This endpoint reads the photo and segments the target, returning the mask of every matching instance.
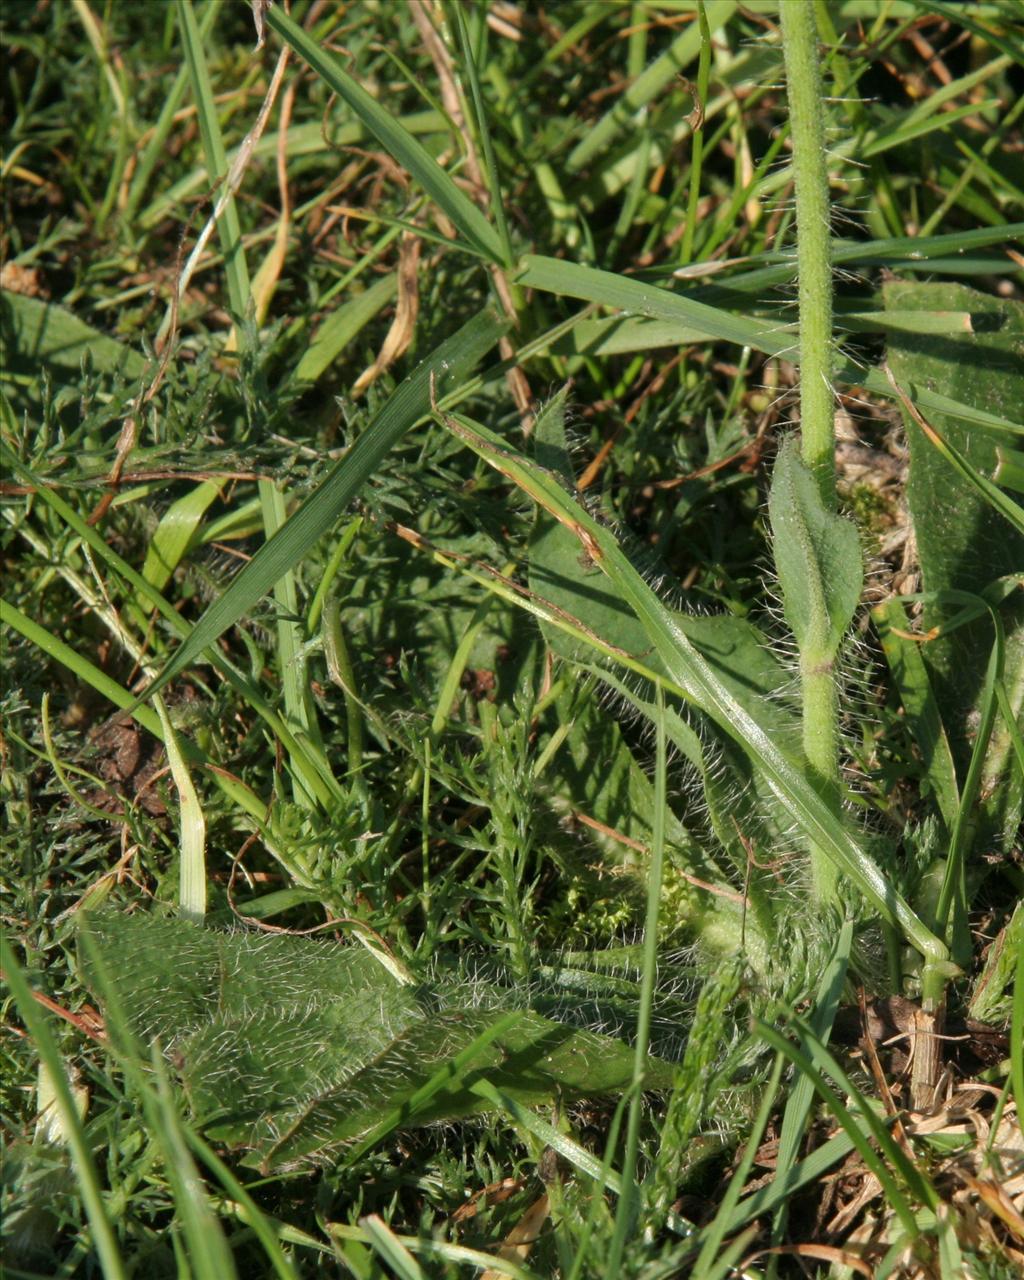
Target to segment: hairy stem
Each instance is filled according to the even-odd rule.
[[[800,337],[800,410],[802,459],[815,479],[825,510],[836,511],[837,504],[834,459],[834,402],[832,388],[832,282],[828,177],[825,148],[822,91],[814,7],[800,1],[780,6],[793,144],[796,202]],[[835,673],[831,662],[821,663],[802,653],[803,745],[810,767],[827,799],[835,801],[839,790],[838,703]],[[824,902],[834,897],[838,878],[835,864],[815,848],[810,849],[816,898]]]
[[[814,7],[801,1],[780,6],[794,157],[799,293],[800,346],[801,363],[800,406],[803,460],[815,476],[826,508],[833,511],[837,507],[834,462],[834,427],[832,313],[832,282],[829,190],[825,148],[822,91]]]

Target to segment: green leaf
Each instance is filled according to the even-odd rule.
[[[180,919],[100,913],[84,919],[83,974],[100,998],[116,1006],[133,1035],[160,1044],[177,1065],[194,1112],[216,1139],[252,1147],[251,1162],[288,1163],[362,1137],[365,1148],[398,1127],[411,1127],[469,1114],[489,1105],[471,1087],[482,1075],[524,1106],[544,1102],[557,1095],[582,1096],[624,1089],[632,1079],[634,1051],[622,1043],[532,1012],[516,992],[479,980],[431,990],[414,987],[393,958],[358,946],[339,947],[303,938],[210,930]],[[668,1087],[671,1067],[651,1058],[648,1087]]]
[[[629,317],[644,318],[679,328],[676,343],[689,343],[711,337],[800,363],[796,340],[783,320],[739,315],[688,293],[677,293],[654,284],[588,266],[529,253],[521,258],[515,281],[520,285],[613,308]],[[914,395],[919,407],[930,412],[953,413],[988,430],[1012,435],[1024,433],[1011,409],[1001,415],[976,406],[973,396],[961,400],[923,386]],[[835,369],[834,380],[852,386],[861,386],[890,399],[895,393],[883,371],[849,364]],[[767,269],[766,275],[780,271],[780,280],[790,277],[793,267]],[[931,304],[926,310],[965,310],[963,306]],[[721,297],[723,292],[710,289],[699,291],[706,298]],[[887,301],[886,311],[911,309]],[[658,341],[667,341],[668,329],[659,329]],[[921,341],[939,341],[929,336]]]
[[[696,58],[701,49],[701,33],[699,24],[693,21],[673,42],[668,49],[650,64],[617,100],[614,107],[594,126],[588,130],[583,140],[574,149],[565,163],[569,172],[576,173],[609,146],[622,132],[633,124],[636,113],[662,93],[683,68]],[[708,26],[713,34],[726,23],[737,8],[736,0],[709,0],[706,11]]]
[[[825,510],[817,483],[800,458],[798,444],[792,436],[782,445],[774,469],[769,499],[775,566],[783,594],[785,617],[799,647],[803,665],[818,669],[833,662],[860,600],[863,578],[859,541],[855,526],[847,519]]]
[[[914,913],[867,852],[816,789],[803,764],[786,745],[779,743],[758,719],[740,702],[689,640],[677,617],[666,607],[630,563],[611,533],[566,493],[556,475],[509,448],[506,441],[477,422],[447,414],[442,419],[447,428],[572,532],[587,558],[596,562],[640,621],[668,675],[667,690],[693,703],[751,756],[798,827],[852,881],[883,918],[899,926],[928,959],[930,969],[943,966],[949,957],[945,947]]]
[[[4,290],[0,292],[0,339],[7,371],[19,370],[38,377],[40,364],[78,371],[84,356],[88,355],[93,367],[100,372],[111,373],[117,372],[130,379],[141,378],[147,367],[147,360],[129,347],[97,330],[60,305]]]
[[[337,521],[387,453],[430,409],[432,393],[439,399],[459,386],[505,331],[508,325],[489,310],[475,316],[406,378],[384,404],[345,456],[339,460],[319,487],[299,507],[276,534],[265,543],[206,612],[146,692],[146,696],[158,691],[191,663],[252,608],[296,564]]]
[[[907,725],[921,756],[924,769],[940,812],[948,830],[955,825],[960,801],[953,757],[932,688],[920,643],[910,638],[910,623],[901,599],[894,596],[872,610],[884,654],[901,700]]]
[[[197,539],[197,532],[207,509],[219,497],[220,487],[214,481],[204,481],[170,506],[163,516],[149,544],[142,576],[158,591],[162,591],[181,560]],[[138,602],[141,608],[146,609],[150,603],[148,597],[140,596]]]
[[[974,333],[945,337],[916,337],[910,333],[890,334],[887,359],[895,380],[949,448],[945,457],[911,413],[904,413],[911,453],[907,498],[913,520],[926,598],[922,622],[925,632],[951,621],[960,605],[940,600],[939,593],[962,590],[976,595],[987,584],[1004,575],[1019,575],[1024,562],[1024,531],[1008,522],[993,496],[967,479],[965,467],[988,485],[998,463],[997,443],[988,433],[973,430],[963,415],[928,410],[922,389],[963,402],[989,414],[1018,420],[1024,399],[1024,304],[993,298],[959,284],[892,281],[884,287],[885,307],[903,310],[968,310]],[[971,751],[972,731],[992,642],[990,623],[984,618],[923,645],[923,656],[958,767],[964,770]],[[1020,714],[1024,664],[1024,598],[1018,590],[999,609],[1005,633],[1005,681],[1015,716]]]
[[[396,294],[398,277],[395,271],[382,277],[327,316],[300,360],[291,380],[296,383],[315,382],[368,322],[392,300]]]
[[[504,254],[498,234],[474,203],[464,194],[451,177],[401,123],[377,103],[365,89],[343,69],[335,57],[325,50],[285,13],[282,6],[274,5],[267,10],[266,21],[345,102],[384,148],[421,186],[450,219],[473,250],[491,262],[502,263]]]
[[[583,623],[585,628],[609,644],[640,658],[652,671],[668,674],[644,627],[599,566],[587,557],[578,539],[569,528],[540,505],[530,539],[529,585],[532,592]],[[767,638],[749,621],[730,615],[712,617],[689,615],[673,609],[674,620],[737,698],[772,725],[773,732],[797,742],[800,728],[777,699],[790,679],[771,651]],[[566,449],[564,421],[565,392],[558,393],[538,415],[534,430],[534,450],[539,464],[558,476],[568,491],[574,489],[574,477]],[[542,621],[541,629],[554,653],[566,658],[592,660],[593,654],[577,639]]]

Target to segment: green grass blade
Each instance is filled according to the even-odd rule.
[[[174,124],[174,118],[183,99],[189,83],[189,70],[187,65],[180,68],[166,97],[156,124],[133,174],[121,216],[126,226],[131,226],[137,209],[155,168],[165,155],[167,141]],[[204,40],[211,30],[220,10],[222,0],[208,0],[203,8],[198,25],[198,33],[200,41]]]
[[[43,502],[50,506],[102,561],[113,569],[135,588],[138,597],[156,610],[185,641],[192,633],[192,627],[170,604],[160,592],[110,547],[97,530],[91,526],[51,488],[22,463],[0,441],[0,460],[33,487]],[[287,749],[290,764],[300,771],[305,783],[324,805],[340,797],[340,791],[327,762],[311,743],[298,741],[282,718],[267,702],[256,685],[239,671],[215,648],[206,655],[223,677],[263,719]],[[104,677],[104,684],[98,684],[90,677],[89,682],[106,696],[111,696],[106,690],[121,688]],[[116,705],[134,710],[137,704],[125,703],[112,698]],[[66,656],[74,652],[65,646],[62,651]]]
[[[404,1103],[385,1114],[369,1133],[345,1153],[346,1162],[350,1167],[383,1139],[429,1103],[454,1080],[462,1080],[482,1052],[516,1026],[524,1017],[522,1011],[512,1011],[499,1016],[447,1062],[436,1070]]]
[[[304,625],[298,621],[299,605],[297,584],[293,566],[289,568],[275,584],[273,590],[278,609],[276,657],[279,680],[283,695],[285,716],[297,739],[313,743],[322,756],[322,740],[307,676]],[[273,480],[260,480],[258,486],[262,509],[265,535],[268,542],[283,527],[287,519],[285,495]],[[307,789],[299,776],[293,773],[293,789],[296,802],[311,808],[316,802],[316,792]]]
[[[809,1057],[799,1050],[776,1030],[758,1022],[758,1030],[763,1039],[781,1055],[789,1059],[811,1083],[834,1117],[850,1138],[867,1166],[878,1179],[884,1190],[887,1204],[894,1210],[904,1228],[913,1239],[920,1234],[912,1206],[899,1182],[885,1162],[880,1157],[836,1092],[826,1082]],[[874,1138],[878,1137],[869,1110],[861,1112],[869,1124]],[[895,1145],[885,1129],[878,1126],[890,1148]]]
[[[954,760],[921,650],[921,643],[909,638],[910,624],[901,598],[892,597],[871,611],[892,678],[900,695],[907,725],[920,753],[936,804],[949,831],[953,828],[961,807]]]
[[[1011,1015],[1010,1040],[1011,1083],[1016,1104],[1018,1118],[1024,1113],[1024,946],[1020,946],[1017,952],[1014,981],[1014,989]]]
[[[514,1122],[554,1150],[583,1174],[616,1194],[621,1193],[622,1181],[618,1173],[604,1167],[599,1159],[516,1099],[486,1079],[472,1084],[471,1090],[497,1110],[506,1112]]]
[[[476,130],[484,157],[484,172],[499,241],[502,247],[502,259],[504,267],[512,267],[513,252],[505,210],[505,199],[502,189],[481,87],[479,74],[463,7],[456,3],[450,10],[457,27],[465,74],[470,90],[475,118]],[[487,25],[481,21],[480,27],[483,40],[487,39]],[[482,19],[482,13],[478,12],[478,19]]]
[[[117,707],[126,709],[133,704],[132,694],[103,671],[6,600],[0,600],[0,623],[12,627],[48,656],[63,666],[75,676],[104,696]],[[163,739],[163,731],[158,715],[151,708],[139,707],[132,711],[133,717],[159,740]]]
[[[315,382],[342,352],[361,329],[392,301],[397,291],[397,272],[390,272],[339,307],[324,320],[300,359],[290,381],[297,384]]]
[[[157,692],[200,656],[266,594],[336,522],[387,453],[399,439],[430,411],[432,380],[438,396],[460,388],[469,373],[497,341],[507,326],[491,312],[480,312],[402,382],[347,453],[318,488],[256,554],[203,615],[146,693]]]
[[[679,326],[678,343],[690,343],[711,337],[800,363],[795,335],[788,331],[788,323],[735,314],[684,294],[677,294],[661,287],[584,265],[528,253],[521,258],[515,282],[560,296],[572,297],[616,309],[628,317],[643,317]],[[914,389],[917,404],[930,411],[953,414],[964,421],[1009,434],[1024,434],[1024,427],[989,412],[965,404],[922,387]],[[867,370],[848,364],[834,369],[835,379],[848,385],[862,386],[889,399],[896,395],[884,373],[878,369]]]
[[[191,0],[177,0],[177,11],[185,56],[197,109],[197,115],[209,172],[218,189],[228,174],[228,165],[202,41]],[[244,321],[250,301],[250,284],[237,208],[233,197],[228,197],[220,218],[219,233],[225,264],[231,308],[237,321]]]
[[[193,1276],[198,1280],[229,1280],[237,1275],[234,1259],[189,1151],[184,1132],[188,1124],[181,1117],[168,1075],[162,1049],[154,1040],[149,1056],[148,1071],[142,1067],[143,1057],[119,995],[118,985],[98,944],[93,916],[80,916],[79,940],[82,958],[91,972],[98,991],[102,992],[108,1040],[121,1068],[142,1102],[146,1126],[162,1159]]]
[[[128,1280],[126,1271],[105,1203],[97,1171],[62,1059],[45,1014],[33,998],[29,984],[5,936],[0,935],[0,953],[4,974],[22,1019],[53,1085],[55,1100],[99,1259],[107,1280]]]
[[[630,1096],[622,1174],[622,1192],[619,1198],[605,1273],[609,1280],[616,1280],[626,1245],[634,1231],[638,1193],[636,1174],[642,1099],[650,1038],[651,1016],[655,989],[665,844],[666,786],[666,725],[663,687],[658,685],[655,723],[656,739],[654,812],[651,850],[647,874],[647,902],[643,941],[643,964],[636,1036],[632,1091]]]
[[[151,708],[140,705],[130,692],[39,624],[5,600],[0,599],[0,624],[10,626],[88,686],[94,689],[117,707],[129,712],[135,720],[159,740],[163,741],[163,730],[158,716]],[[222,790],[256,822],[261,825],[267,813],[266,803],[247,787],[220,770],[211,770],[212,775]],[[198,749],[188,743],[182,744],[185,757],[197,763],[207,763]]]
[[[158,694],[154,700],[164,733],[164,742],[173,779],[179,795],[179,910],[184,917],[200,923],[205,919],[207,900],[205,849],[206,825],[203,809],[162,698]]]
[[[827,1043],[842,994],[853,941],[853,922],[848,918],[844,923],[830,961],[822,975],[809,1025],[822,1043]],[[774,1183],[784,1192],[786,1184],[793,1176],[799,1150],[813,1098],[813,1083],[806,1075],[800,1075],[787,1101],[781,1130]],[[773,1244],[781,1243],[789,1201],[784,1199],[775,1216],[772,1235]]]
[[[572,151],[566,161],[568,173],[578,173],[613,143],[617,137],[631,126],[636,112],[659,96],[683,68],[700,54],[702,37],[701,25],[693,22],[676,38],[666,51],[653,61],[617,100],[615,104]],[[737,8],[736,0],[711,0],[706,6],[706,22],[712,36],[727,22]]]
[[[714,1219],[701,1233],[701,1248],[691,1274],[694,1280],[707,1280],[710,1276],[718,1274],[719,1252],[753,1164],[754,1159],[771,1115],[785,1062],[784,1052],[778,1051],[771,1076],[765,1087],[759,1108],[750,1130],[743,1154],[730,1181],[729,1186]]]
[[[786,354],[790,359],[796,354],[793,334],[775,334],[779,326],[769,321],[734,314],[683,295],[607,271],[540,255],[528,254],[521,259],[516,281],[521,285],[614,308],[626,314],[677,323],[689,333],[698,332],[702,337],[721,339],[771,354]]]
[[[416,1259],[385,1223],[379,1215],[371,1214],[360,1221],[373,1248],[393,1270],[398,1280],[427,1280],[427,1276]]]
[[[205,512],[220,494],[220,487],[215,481],[204,481],[187,494],[173,503],[163,516],[149,544],[143,569],[143,575],[160,593],[165,588],[174,571],[195,540]],[[138,602],[142,608],[146,607],[148,600],[144,597]]]
[[[208,1198],[208,1194],[189,1152],[184,1132],[187,1123],[181,1119],[160,1049],[154,1045],[151,1056],[151,1065],[156,1082],[156,1091],[147,1088],[143,1098],[148,1101],[149,1125],[164,1153],[164,1161],[184,1239],[188,1249],[188,1258],[195,1280],[230,1280],[237,1275],[233,1255]]]
[[[299,1280],[299,1274],[293,1263],[284,1254],[272,1223],[260,1209],[229,1167],[190,1126],[183,1126],[183,1136],[194,1154],[214,1174],[227,1194],[240,1206],[246,1224],[258,1238],[276,1276],[281,1280]]]
[[[918,426],[924,436],[935,449],[958,474],[992,509],[1000,514],[1020,533],[1024,536],[1024,508],[1002,491],[999,487],[973,467],[965,455],[950,441],[944,438],[921,414],[913,402],[896,382],[887,366],[886,370],[892,387],[908,415]],[[919,394],[917,398],[920,403],[922,398]]]
[[[1004,630],[997,611],[992,610],[991,617],[995,633],[980,694],[977,701],[978,721],[973,727],[973,745],[960,803],[951,833],[945,873],[936,910],[937,927],[946,929],[946,938],[955,956],[960,955],[962,962],[966,962],[972,950],[967,914],[969,905],[967,893],[967,856],[974,831],[986,756],[995,726],[998,701],[996,690],[1002,684],[1006,647]]]
[[[501,265],[504,253],[500,237],[475,204],[461,191],[452,178],[402,124],[377,103],[340,65],[333,55],[323,49],[285,13],[282,6],[274,5],[267,10],[266,21],[343,100],[390,155],[405,168],[449,218],[464,238],[466,247],[488,260]]]

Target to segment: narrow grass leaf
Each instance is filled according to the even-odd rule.
[[[154,1045],[150,1061],[156,1084],[155,1098],[152,1090],[147,1089],[144,1097],[150,1100],[148,1109],[150,1126],[164,1154],[164,1162],[185,1241],[188,1247],[188,1258],[195,1280],[230,1280],[237,1275],[233,1255],[191,1155],[184,1134],[185,1123],[181,1119],[167,1073],[166,1066],[158,1047]]]
[[[329,768],[329,763],[324,755],[318,721],[307,676],[304,624],[299,620],[299,595],[294,569],[290,566],[276,582],[273,589],[275,601],[278,608],[276,658],[279,680],[283,695],[285,717],[298,740],[312,743]],[[287,520],[287,506],[284,491],[273,480],[260,480],[258,484],[265,534],[268,541],[278,533]],[[301,774],[293,771],[293,791],[296,802],[307,807],[315,807],[318,794],[303,784]],[[340,794],[340,787],[336,784],[333,790]]]
[[[844,922],[829,963],[823,973],[816,994],[810,1025],[814,1033],[822,1042],[827,1044],[842,995],[853,942],[853,921],[848,918]],[[805,1074],[800,1074],[790,1094],[784,1113],[777,1158],[774,1184],[784,1193],[787,1182],[793,1177],[800,1145],[805,1130],[814,1092],[812,1081]],[[784,1198],[773,1221],[772,1244],[781,1243],[789,1201]]]
[[[173,503],[164,514],[149,543],[142,575],[161,593],[183,557],[197,539],[200,525],[207,510],[220,494],[220,486],[213,481],[204,481],[187,494]],[[139,603],[144,610],[149,604],[148,598],[140,598]]]
[[[297,384],[316,382],[368,322],[394,299],[397,291],[398,275],[392,272],[375,281],[367,288],[350,299],[325,318],[295,368],[291,381]]]
[[[390,1266],[401,1280],[428,1280],[418,1262],[389,1228],[379,1215],[372,1214],[361,1219],[360,1224],[363,1228],[370,1243],[379,1256]]]
[[[171,605],[159,591],[109,546],[97,529],[91,526],[50,487],[23,464],[0,441],[0,460],[30,484],[44,503],[53,509],[101,560],[112,568],[134,587],[138,597],[154,608],[187,643],[193,628]],[[209,659],[226,680],[264,720],[286,748],[289,764],[300,771],[305,784],[323,805],[327,805],[341,797],[338,785],[323,754],[311,743],[298,741],[282,718],[269,704],[256,684],[245,676],[214,648],[208,654]],[[98,685],[91,675],[87,680],[100,691],[124,690],[85,660],[79,659],[102,678]],[[133,716],[142,699],[125,703],[113,697],[116,706],[129,710]],[[147,728],[158,723],[155,716],[148,720],[135,716]],[[66,657],[74,652],[65,645],[54,641]],[[256,799],[245,787],[237,793]],[[41,628],[33,634],[46,635]],[[159,737],[159,729],[150,729]],[[265,814],[265,806],[258,811]]]
[[[534,254],[527,254],[521,259],[516,279],[519,284],[564,297],[573,297],[621,311],[627,315],[676,323],[689,333],[697,332],[704,338],[721,339],[771,354],[786,354],[791,357],[796,350],[792,334],[777,334],[778,325],[756,318],[739,315],[657,286],[589,266]]]
[[[498,239],[502,247],[502,261],[506,267],[512,266],[513,253],[505,211],[506,198],[503,192],[481,87],[479,70],[462,5],[454,5],[448,11],[457,29],[464,70],[464,76],[469,85],[475,119],[476,130],[484,156],[484,174],[496,226]],[[481,37],[486,41],[488,30],[487,23],[480,25]]]
[[[276,31],[349,107],[384,148],[421,186],[450,219],[473,251],[491,262],[503,264],[504,252],[500,237],[475,204],[464,194],[451,177],[405,127],[402,123],[378,104],[356,80],[345,72],[336,58],[317,44],[308,33],[288,16],[280,5],[274,5],[266,13],[267,24]]]
[[[997,463],[993,479],[996,484],[1011,489],[1015,492],[1024,494],[1024,450],[997,446]]]
[[[610,146],[617,137],[632,125],[637,112],[657,98],[681,71],[701,52],[701,25],[693,23],[677,36],[668,49],[651,63],[618,98],[615,104],[586,134],[569,155],[566,162],[567,171],[576,174]],[[710,0],[706,5],[706,22],[712,35],[727,22],[737,8],[736,0]]]
[[[618,1172],[605,1168],[595,1156],[509,1094],[497,1088],[490,1080],[482,1079],[472,1085],[471,1090],[494,1108],[504,1112],[519,1126],[554,1150],[579,1171],[616,1195],[621,1191],[622,1182]]]
[[[276,1224],[262,1211],[230,1168],[194,1130],[190,1125],[183,1127],[183,1135],[192,1152],[210,1171],[218,1180],[227,1195],[237,1203],[243,1220],[257,1237],[272,1268],[273,1274],[281,1280],[299,1280],[299,1272],[281,1248]]]
[[[900,146],[911,143],[937,130],[945,132],[958,122],[976,114],[1000,105],[998,98],[976,103],[970,103],[930,118],[920,118],[913,109],[902,118],[898,118],[882,129],[870,131],[861,144],[858,155],[868,159]]]
[[[1024,537],[1024,507],[1005,495],[999,487],[977,470],[957,447],[941,435],[937,429],[925,420],[911,400],[890,376],[890,381],[908,415],[917,424],[925,438],[970,487],[974,489],[989,506],[1003,517]]]
[[[730,1224],[751,1169],[774,1106],[785,1060],[784,1052],[778,1050],[771,1075],[765,1087],[757,1113],[753,1121],[743,1152],[713,1220],[700,1234],[701,1248],[691,1274],[694,1280],[709,1280],[709,1277],[724,1274],[719,1268],[721,1244],[730,1229]]]
[[[33,998],[30,986],[6,937],[0,934],[0,954],[4,975],[26,1029],[31,1037],[40,1061],[49,1075],[66,1142],[70,1153],[97,1254],[107,1280],[127,1280],[128,1275],[107,1210],[100,1181],[71,1085],[46,1015]]]
[[[1017,947],[1014,981],[1013,998],[1011,1010],[1010,1033],[1011,1083],[1016,1106],[1018,1121],[1024,1114],[1024,944]]]
[[[643,942],[643,963],[635,1042],[635,1056],[622,1173],[622,1192],[619,1197],[605,1274],[609,1280],[616,1280],[627,1243],[634,1233],[638,1204],[636,1173],[643,1088],[648,1064],[648,1052],[656,976],[665,843],[666,779],[666,725],[663,687],[656,688],[655,743],[655,776],[652,842],[647,874],[647,898]]]
[[[172,776],[179,795],[179,911],[186,918],[201,924],[205,916],[207,895],[205,853],[206,824],[203,810],[162,698],[158,694],[154,700],[163,730],[163,739]]]
[[[177,0],[177,14],[208,170],[218,190],[227,177],[229,170],[201,34],[197,24],[191,0]],[[245,319],[250,301],[249,277],[237,208],[233,196],[229,196],[224,205],[218,228],[223,253],[231,308],[237,323]]]
[[[658,286],[585,265],[532,254],[523,255],[515,278],[518,283],[560,296],[573,297],[621,311],[625,316],[650,319],[679,327],[679,343],[691,343],[699,339],[716,338],[799,363],[799,349],[789,321],[764,319],[736,314],[687,294],[677,294]],[[1024,434],[1024,428],[1008,417],[995,414],[924,387],[914,386],[915,402],[926,410],[950,414],[994,432]],[[849,363],[834,370],[835,379],[849,386],[862,386],[889,399],[896,394],[882,370],[867,369]],[[787,268],[782,278],[788,278],[793,269]],[[901,309],[887,301],[887,309]]]
[[[967,864],[971,841],[976,832],[977,812],[986,759],[995,726],[998,703],[996,690],[1002,684],[1006,653],[1004,629],[998,614],[993,610],[991,614],[994,638],[986,666],[982,688],[977,700],[978,719],[974,727],[973,742],[959,807],[951,832],[945,873],[936,910],[937,927],[946,930],[946,939],[959,963],[966,963],[971,953],[971,939],[968,921]]]
[[[887,1203],[894,1210],[905,1230],[914,1238],[919,1234],[913,1208],[899,1183],[887,1165],[879,1156],[841,1099],[830,1087],[807,1055],[798,1049],[773,1028],[758,1022],[758,1033],[781,1055],[788,1059],[807,1077],[834,1117],[850,1138],[867,1166],[878,1179],[884,1189]],[[877,1139],[876,1126],[871,1122],[869,1109],[865,1109],[862,1114],[868,1122],[873,1136]],[[883,1128],[883,1133],[891,1149],[893,1143]]]
[[[308,499],[299,507],[276,534],[263,545],[204,614],[147,691],[147,695],[158,691],[201,655],[230,627],[240,620],[330,530],[390,449],[430,410],[433,382],[438,399],[459,387],[508,326],[491,312],[480,312],[402,382],[345,455]],[[272,8],[269,19],[278,11]]]
[[[358,120],[351,121],[332,131],[330,138],[326,138],[321,120],[290,125],[287,137],[289,160],[328,153],[367,142],[367,132]],[[138,225],[145,230],[150,230],[210,188],[211,180],[208,170],[198,163],[192,170],[164,191],[158,194],[138,218]],[[447,128],[447,122],[441,114],[432,110],[410,113],[402,119],[409,133],[427,135],[441,133]],[[267,128],[250,152],[254,160],[273,160],[280,145],[279,132]],[[239,157],[241,145],[227,151],[229,169]]]
[[[536,1273],[511,1260],[466,1247],[427,1237],[414,1237],[392,1233],[396,1241],[412,1255],[422,1254],[426,1258],[455,1266],[470,1267],[483,1272],[492,1272],[496,1275],[508,1276],[512,1280],[540,1280]],[[339,1223],[328,1223],[326,1229],[335,1240],[351,1242],[369,1242],[370,1237],[364,1225],[356,1226]],[[366,1271],[367,1280],[378,1280],[379,1270]],[[346,1254],[346,1262],[350,1262],[350,1255]]]
[[[94,689],[117,707],[128,712],[140,725],[162,742],[163,729],[158,716],[152,709],[141,705],[130,693],[99,668],[76,652],[46,629],[5,600],[0,600],[0,624],[10,626],[89,687]],[[252,819],[262,825],[268,805],[243,783],[218,768],[210,772],[226,795]],[[204,756],[192,744],[185,744],[184,753],[196,763],[207,763]]]
[[[148,139],[132,175],[124,206],[120,213],[125,225],[132,226],[137,210],[154,171],[166,155],[166,145],[178,111],[189,85],[189,71],[187,65],[180,67],[170,88],[165,97],[156,124],[144,135]],[[222,0],[208,0],[203,6],[198,25],[199,39],[204,42],[219,14]]]

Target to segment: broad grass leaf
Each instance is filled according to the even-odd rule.
[[[833,662],[859,603],[863,580],[858,531],[850,521],[825,509],[816,481],[800,459],[797,441],[791,437],[784,442],[775,465],[769,499],[775,566],[783,593],[785,618],[798,643],[803,665],[817,668]]]

